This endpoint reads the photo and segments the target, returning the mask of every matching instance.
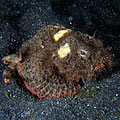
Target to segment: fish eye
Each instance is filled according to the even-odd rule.
[[[81,51],[81,55],[85,55],[85,52],[83,51]]]
[[[86,57],[88,52],[88,51],[81,49],[80,52],[80,56],[82,57]]]
[[[78,56],[81,56],[83,58],[87,59],[88,55],[88,51],[84,50],[85,49],[80,49],[80,51],[79,49],[77,53],[80,55]]]

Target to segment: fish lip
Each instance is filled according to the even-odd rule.
[[[99,63],[98,62],[98,66],[97,64],[94,69],[95,69],[95,71],[99,70],[99,69],[103,68],[108,65],[109,65],[109,62],[112,61],[112,57],[111,56],[107,58],[106,59]]]
[[[97,64],[99,65],[96,65],[94,69],[96,70],[94,71],[96,71],[104,67],[104,62],[101,63]]]

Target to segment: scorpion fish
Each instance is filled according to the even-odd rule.
[[[87,34],[83,34],[83,33],[66,28],[64,26],[60,25],[47,25],[42,28],[35,36],[23,44],[19,51],[15,54],[12,54],[1,59],[5,63],[3,64],[8,64],[8,67],[4,70],[3,75],[3,76],[5,83],[7,83],[12,79],[15,77],[16,71],[23,81],[27,89],[31,92],[36,95],[40,98],[44,98],[48,97],[52,98],[56,97],[57,98],[68,96],[73,96],[79,93],[79,92],[82,87],[86,82],[91,80],[95,80],[100,76],[105,73],[109,70],[112,69],[112,62],[113,57],[112,55],[107,48],[104,48],[102,42],[99,40]]]

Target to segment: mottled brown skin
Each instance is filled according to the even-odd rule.
[[[112,55],[104,48],[102,43],[94,38],[86,34],[83,34],[79,32],[72,31],[69,33],[64,34],[58,41],[55,41],[54,37],[53,37],[58,31],[67,29],[60,25],[56,26],[50,25],[48,25],[38,32],[36,36],[28,41],[29,42],[24,43],[19,53],[8,56],[1,60],[5,62],[3,63],[9,64],[8,68],[4,71],[3,76],[6,83],[10,81],[15,74],[16,69],[23,80],[26,86],[32,93],[36,95],[40,98],[49,97],[56,97],[76,95],[80,90],[84,83],[92,79],[96,79],[98,75],[112,68]],[[58,51],[60,47],[65,45],[67,43],[69,46],[71,51],[63,58],[62,58],[58,55]]]

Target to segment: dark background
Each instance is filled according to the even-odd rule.
[[[54,120],[104,120],[119,120],[120,106],[119,96],[120,90],[120,71],[119,67],[120,53],[120,1],[118,0],[55,0],[0,0],[0,59],[7,55],[18,52],[22,44],[23,43],[31,38],[35,35],[37,30],[40,30],[42,26],[50,24],[61,24],[66,27],[84,33],[86,33],[99,39],[102,41],[105,47],[111,47],[111,53],[114,54],[114,61],[117,62],[117,67],[115,67],[109,75],[103,77],[103,79],[99,81],[93,81],[86,84],[83,88],[78,96],[72,97],[67,97],[58,99],[54,98],[54,99],[47,98],[43,99],[39,99],[28,91],[25,87],[23,83],[20,78],[16,78],[9,83],[5,85],[2,75],[3,71],[7,66],[0,61],[0,120]]]

